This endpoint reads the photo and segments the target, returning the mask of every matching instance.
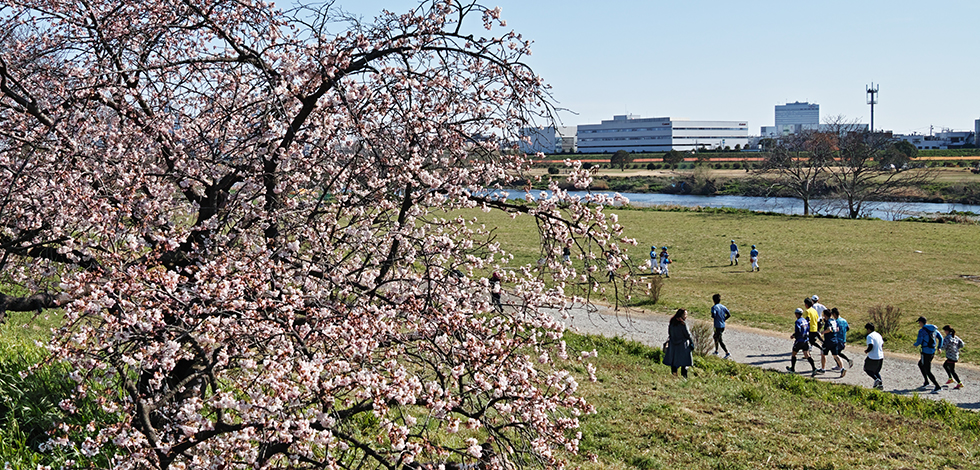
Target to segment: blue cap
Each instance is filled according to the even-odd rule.
[[[732,238],[731,243],[735,243],[735,240],[733,239]]]
[[[665,250],[668,248],[665,246],[663,246],[662,249]]]
[[[756,248],[756,245],[752,245],[752,248]]]
[[[799,314],[803,314],[804,312],[805,311],[801,308],[796,308],[795,312],[793,313]]]

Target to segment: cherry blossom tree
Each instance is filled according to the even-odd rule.
[[[403,468],[450,462],[478,462],[488,468],[513,464],[561,465],[555,450],[578,448],[578,417],[592,409],[577,393],[562,341],[567,286],[574,282],[599,289],[596,278],[627,264],[626,240],[614,215],[603,212],[615,201],[601,196],[575,199],[554,185],[530,204],[511,202],[498,190],[522,175],[529,162],[504,144],[519,128],[548,117],[553,109],[546,85],[524,64],[531,44],[517,33],[492,33],[505,25],[498,10],[456,0],[429,2],[406,14],[383,13],[371,22],[354,19],[331,6],[284,11],[255,0],[92,1],[76,2],[9,0],[0,8],[0,267],[8,281],[36,294],[0,297],[2,310],[64,309],[64,323],[49,344],[53,359],[70,362],[78,388],[61,406],[71,413],[81,400],[95,400],[112,419],[55,432],[51,442],[89,458],[108,446],[114,468]],[[515,266],[473,208],[535,218],[544,252],[538,265]],[[502,272],[510,306],[498,313],[489,301],[487,274]],[[583,189],[592,181],[578,163],[569,162],[572,183]],[[561,260],[563,247],[572,247],[586,268],[575,269]]]

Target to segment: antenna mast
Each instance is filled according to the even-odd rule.
[[[871,108],[871,132],[874,133],[874,105],[878,103],[877,95],[878,93],[878,87],[872,81],[871,85],[866,87],[867,99],[867,104],[869,104]]]

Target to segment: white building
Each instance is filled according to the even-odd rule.
[[[782,105],[775,105],[775,126],[763,126],[760,134],[764,137],[778,137],[801,133],[802,131],[812,129],[818,129],[820,120],[819,104],[806,102],[795,102]]]
[[[746,121],[696,121],[673,119],[668,117],[650,118],[643,118],[633,115],[620,115],[599,124],[578,125],[578,151],[582,153],[591,153],[614,152],[620,150],[640,152],[660,152],[674,149],[683,151],[741,146],[748,145],[748,125]]]
[[[941,150],[962,148],[965,144],[973,144],[976,140],[977,132],[965,131],[955,131],[947,130],[933,135],[921,135],[917,134],[905,135],[894,135],[895,140],[902,140],[910,142],[919,150],[928,150],[937,149]],[[980,127],[980,120],[975,122],[975,126]]]
[[[522,152],[529,153],[539,153],[550,154],[563,152],[570,153],[575,152],[576,142],[576,126],[549,126],[545,127],[525,127],[520,130],[521,139],[519,145]]]

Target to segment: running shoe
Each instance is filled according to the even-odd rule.
[[[840,374],[840,378],[842,378],[846,375],[847,369],[841,369]]]
[[[837,371],[841,370],[841,367],[837,366],[834,367],[830,370],[833,371]]]
[[[730,353],[726,353],[726,354],[723,359],[731,359],[731,355]]]
[[[848,368],[853,368],[853,362],[852,360],[848,358],[847,360],[848,364]]]
[[[793,373],[797,372],[795,370],[795,369],[789,366],[786,366],[786,370]]]
[[[947,385],[955,383],[955,380],[953,378],[949,378],[949,379],[946,383]]]
[[[873,388],[875,388],[879,390],[883,390],[883,382],[879,379],[875,381],[875,384]]]
[[[963,384],[961,383],[957,383],[957,385],[952,388],[955,390],[961,389],[963,388]]]
[[[816,369],[814,372],[814,374],[823,374],[827,372],[825,370],[821,368],[822,369]]]
[[[933,389],[933,393],[936,393],[940,391],[942,387],[938,385]]]

